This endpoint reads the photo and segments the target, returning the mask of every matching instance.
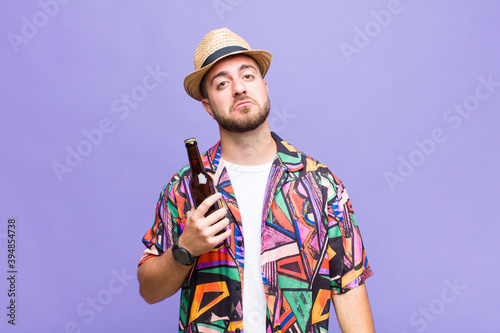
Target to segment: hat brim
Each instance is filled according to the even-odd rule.
[[[249,56],[256,61],[260,68],[262,77],[264,78],[270,66],[272,56],[270,52],[263,50],[241,50],[228,53],[218,58],[208,65],[195,71],[191,73],[185,78],[184,83],[184,87],[187,94],[196,100],[200,101],[204,98],[201,92],[200,84],[204,76],[210,69],[210,68],[220,60],[229,56],[240,54],[248,55]]]

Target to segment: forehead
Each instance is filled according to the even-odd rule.
[[[227,71],[234,67],[238,68],[242,65],[246,64],[251,65],[257,70],[259,71],[259,67],[255,60],[249,56],[240,54],[239,55],[235,55],[224,58],[220,60],[215,64],[212,67],[206,74],[205,77],[208,78],[222,71]]]

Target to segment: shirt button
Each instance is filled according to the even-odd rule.
[[[235,331],[235,333],[240,333],[240,329],[238,328],[236,328]]]
[[[236,289],[239,290],[241,290],[241,283],[237,283],[236,285]]]
[[[237,241],[237,246],[240,246],[238,247],[242,246],[242,241],[238,240],[240,241]]]

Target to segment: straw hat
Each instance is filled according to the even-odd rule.
[[[195,71],[189,74],[184,81],[184,87],[188,95],[197,100],[201,101],[203,98],[200,87],[200,84],[205,74],[216,62],[225,57],[237,54],[244,54],[253,58],[259,66],[263,78],[268,70],[271,62],[272,56],[268,51],[262,50],[252,50],[249,44],[241,37],[226,28],[222,28],[216,30],[210,31],[202,40],[195,51],[194,60]]]

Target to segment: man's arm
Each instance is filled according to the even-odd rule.
[[[332,299],[340,327],[343,333],[370,333],[375,332],[373,320],[368,298],[365,283],[344,293],[332,295]]]
[[[194,256],[198,256],[209,251],[232,234],[230,229],[219,235],[216,234],[222,230],[229,224],[229,220],[225,217],[227,212],[225,208],[220,209],[206,217],[204,216],[208,210],[215,202],[221,198],[221,194],[218,193],[207,198],[196,210],[188,212],[184,229],[178,240],[178,245],[186,249]],[[182,284],[190,270],[192,266],[187,266],[177,263],[174,258],[170,247],[166,252],[158,256],[145,260],[138,268],[139,292],[146,302],[152,304],[163,300],[175,294]]]
[[[177,292],[185,279],[191,268],[191,266],[185,266],[176,262],[173,256],[170,248],[163,254],[149,259],[142,263],[138,268],[137,275],[139,282],[139,291],[141,295],[147,303],[152,304],[163,300],[171,296]]]

